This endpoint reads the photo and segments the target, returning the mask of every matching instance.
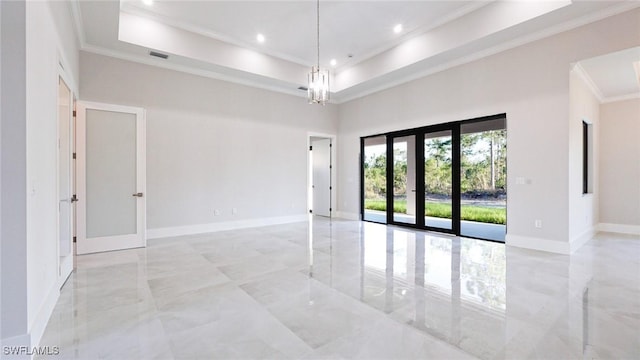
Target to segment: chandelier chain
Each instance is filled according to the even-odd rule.
[[[320,68],[320,9],[319,0],[317,0],[317,66],[319,70]]]

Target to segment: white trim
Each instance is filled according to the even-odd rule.
[[[330,151],[331,161],[331,185],[332,189],[330,193],[331,199],[331,206],[330,217],[336,213],[337,203],[337,139],[337,135],[315,132],[307,132],[307,206],[307,211],[311,210],[311,206],[313,193],[311,186],[312,186],[312,168],[313,166],[311,156],[311,152],[308,150],[311,145],[311,137],[323,138],[327,138],[331,140],[331,147]]]
[[[132,6],[124,7],[124,2],[121,1],[120,12],[146,18],[165,25],[227,43],[238,47],[252,50],[306,67],[310,67],[315,64],[315,58],[310,61],[278,51],[262,47],[258,47],[254,43],[250,43],[224,34],[209,30],[204,27],[150,12]],[[346,63],[335,69],[338,71],[351,67],[391,49],[410,39],[423,34],[447,23],[458,19],[491,3],[491,1],[485,0],[476,0],[467,5],[432,22],[421,26],[410,32],[406,33],[392,41],[359,55],[357,60],[346,60]]]
[[[85,101],[81,101],[77,103],[76,132],[76,180],[78,200],[76,209],[77,223],[77,236],[76,251],[77,255],[106,251],[140,247],[146,247],[146,124],[146,113],[143,108]],[[137,226],[135,234],[129,234],[107,237],[87,238],[86,229],[86,115],[87,109],[125,113],[135,115],[136,119],[136,192],[142,192],[143,196],[137,198],[136,205]]]
[[[87,45],[82,48],[82,51],[115,58],[119,59],[148,65],[166,69],[190,74],[232,83],[281,93],[291,95],[302,98],[306,98],[307,92],[296,89],[301,84],[291,84],[290,88],[276,85],[266,84],[256,81],[236,76],[226,75],[212,70],[198,69],[191,67],[168,62],[163,60],[157,60],[147,56],[139,56],[97,46],[93,45]],[[255,74],[250,73],[251,75],[260,76]],[[328,103],[334,103],[332,100]]]
[[[81,11],[79,2],[81,0],[71,0],[70,3],[71,11],[73,19],[73,25],[77,35],[80,43],[80,47],[83,48],[87,45],[86,40],[84,29],[84,25]]]
[[[270,49],[257,46],[251,43],[242,41],[227,35],[208,30],[203,27],[198,25],[194,25],[184,21],[178,20],[162,15],[137,9],[131,7],[127,8],[123,8],[124,2],[121,3],[120,13],[123,13],[151,20],[158,23],[216,40],[244,49],[248,49],[277,58],[291,62],[304,67],[311,67],[315,61],[309,62],[303,59]]]
[[[599,89],[597,85],[586,71],[579,62],[573,65],[573,70],[583,81],[592,93],[597,99],[599,103],[603,103],[604,96],[600,89]]]
[[[570,254],[570,243],[568,242],[550,240],[516,235],[506,234],[506,245],[516,247],[535,250],[567,255]]]
[[[584,82],[598,100],[600,104],[628,100],[636,99],[640,99],[640,92],[633,93],[622,95],[606,97],[598,87],[597,85],[586,71],[579,62],[574,64],[572,68],[576,73]]]
[[[335,96],[337,104],[341,104],[397,86],[465,64],[469,63],[512,49],[559,34],[630,10],[640,7],[640,2],[629,1],[623,3],[618,6],[613,6],[596,13],[586,15],[582,17],[559,24],[531,34],[515,38],[510,41],[496,45],[466,56],[461,57],[428,69],[417,71],[393,81],[386,82],[382,85],[358,91],[353,94],[342,97],[339,92]],[[341,91],[345,91],[351,88],[348,88]]]
[[[58,288],[61,289],[68,279],[73,271],[74,267],[74,260],[75,248],[73,242],[71,245],[71,254],[64,258],[60,264],[61,272],[60,270],[61,275],[58,276],[57,283]]]
[[[602,100],[602,103],[608,103],[620,101],[631,100],[636,99],[640,99],[640,92],[638,93],[634,93],[623,95],[611,97],[607,97]]]
[[[39,345],[42,336],[45,330],[49,320],[52,314],[60,294],[60,290],[56,283],[54,283],[51,288],[44,302],[38,312],[30,327],[30,337],[31,345],[35,346]]]
[[[360,216],[358,213],[354,213],[341,211],[336,211],[336,217],[348,220],[360,221]]]
[[[590,240],[592,239],[596,232],[596,231],[595,227],[590,227],[581,234],[577,236],[570,240],[569,249],[570,247],[570,253],[573,253],[580,248]]]
[[[357,56],[353,61],[349,59],[343,64],[337,67],[335,71],[340,72],[358,65],[370,59],[394,48],[410,40],[427,33],[441,26],[459,19],[491,3],[493,0],[476,0],[427,24],[424,24],[413,30],[405,33],[383,46],[379,46]]]
[[[147,229],[147,238],[152,239],[179,236],[207,233],[231,230],[258,227],[308,221],[308,215],[296,215],[276,217],[251,219],[211,223],[172,227]]]
[[[56,115],[56,133],[58,145],[56,149],[56,199],[61,203],[60,184],[61,175],[60,170],[61,147],[60,114],[60,96],[59,89],[61,80],[69,92],[68,107],[67,115],[68,119],[67,133],[68,139],[68,149],[67,158],[69,167],[67,176],[68,178],[68,185],[69,197],[66,201],[69,208],[69,233],[68,244],[70,251],[61,263],[60,245],[62,240],[60,237],[60,204],[56,213],[57,222],[56,227],[57,281],[58,289],[62,286],[73,270],[73,246],[75,207],[72,199],[74,188],[74,175],[73,171],[74,167],[73,153],[74,141],[74,119],[73,115],[75,94],[72,88],[65,80],[65,76],[66,72],[63,66],[59,64],[58,69],[59,74],[58,81]]]
[[[628,225],[624,224],[604,223],[599,223],[596,229],[600,232],[611,232],[616,233],[636,235],[640,235],[640,225]]]
[[[609,7],[595,13],[588,14],[579,18],[567,21],[534,33],[516,38],[511,41],[497,45],[469,55],[449,61],[436,67],[414,72],[407,76],[402,77],[394,81],[387,82],[383,85],[364,89],[345,96],[340,96],[340,92],[332,94],[331,104],[340,104],[443,71],[464,64],[468,63],[570,30],[640,7],[640,2],[626,1],[618,5]],[[72,0],[71,6],[74,22],[74,27],[78,28],[78,36],[82,51],[109,56],[116,58],[159,67],[205,77],[272,91],[299,97],[306,97],[306,91],[295,90],[301,84],[295,84],[290,88],[278,85],[266,84],[252,80],[242,79],[237,76],[227,75],[211,70],[195,69],[188,66],[173,64],[166,62],[155,61],[151,58],[139,56],[101,47],[94,44],[87,44],[85,36],[82,16],[78,0]],[[359,63],[355,63],[348,68],[354,68]],[[365,83],[361,83],[354,86],[359,86]],[[353,87],[341,90],[345,91]],[[463,9],[462,14],[467,10]],[[264,53],[263,49],[259,51]]]

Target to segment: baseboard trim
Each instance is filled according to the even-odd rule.
[[[42,305],[34,321],[31,325],[30,332],[30,338],[32,346],[38,346],[43,335],[49,320],[52,314],[60,294],[60,290],[58,286],[57,287],[57,280],[53,285],[49,292],[45,301]]]
[[[308,220],[308,215],[295,215],[289,216],[251,219],[222,222],[171,227],[151,229],[147,229],[147,239],[152,239],[179,236],[190,235],[214,232],[257,227],[283,224],[299,222],[303,222]]]
[[[505,242],[507,246],[511,246],[515,247],[548,252],[559,254],[569,255],[571,252],[570,242],[556,241],[538,238],[507,234]]]
[[[357,213],[345,212],[341,211],[337,211],[336,213],[336,217],[348,220],[352,220],[356,221],[360,220],[360,215]]]
[[[640,226],[636,225],[615,224],[613,223],[598,223],[597,230],[601,232],[609,232],[625,234],[636,235],[640,235]]]
[[[591,227],[583,232],[583,233],[571,239],[569,246],[570,248],[570,252],[573,253],[580,248],[586,243],[590,240],[592,239],[596,232],[596,228],[595,227]]]

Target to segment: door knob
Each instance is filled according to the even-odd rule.
[[[143,197],[143,193],[141,192],[137,193],[132,194],[132,196],[137,197]]]

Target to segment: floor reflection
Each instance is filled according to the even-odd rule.
[[[444,340],[474,354],[474,332],[488,326],[492,329],[491,336],[500,339],[504,338],[506,299],[506,271],[505,246],[497,243],[437,235],[370,223],[361,223],[359,247],[356,255],[360,268],[356,273],[360,274],[359,291],[347,291],[351,294],[357,294],[358,300],[388,314],[393,318],[440,339]],[[318,279],[329,279],[328,285],[333,287],[335,277],[350,276],[354,272],[333,273],[333,261],[351,262],[340,254],[332,254],[329,266],[330,275]],[[491,357],[502,349],[497,343],[487,355]],[[341,289],[347,279],[341,279],[335,287]],[[481,342],[492,342],[489,336]]]
[[[506,247],[502,244],[473,239],[447,236],[372,223],[359,223],[358,250],[332,252],[330,261],[340,263],[339,268],[352,271],[338,271],[331,269],[329,286],[345,293],[401,322],[483,359],[522,357],[544,357],[550,354],[566,357],[581,357],[597,353],[590,341],[590,319],[592,304],[588,301],[593,271],[585,261],[591,257],[575,254],[572,261],[566,256]],[[599,353],[609,353],[611,346],[602,343]],[[637,344],[629,343],[625,347],[634,351],[640,350]],[[634,301],[632,314],[638,317],[638,301]],[[317,280],[324,281],[327,276],[316,276]],[[639,326],[637,317],[629,319]],[[359,273],[358,281],[349,278]],[[637,330],[635,340],[640,340]],[[356,292],[351,286],[359,286]],[[330,241],[341,241],[338,237]]]
[[[76,257],[77,268],[63,288],[40,345],[60,346],[60,358],[175,359],[212,358],[258,358],[463,359],[614,359],[639,358],[640,348],[640,237],[601,233],[570,256],[525,250],[494,243],[370,223],[311,217],[307,222],[152,240],[146,248]]]

